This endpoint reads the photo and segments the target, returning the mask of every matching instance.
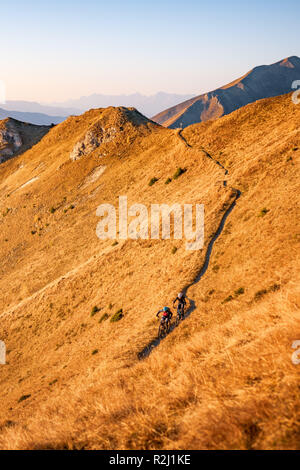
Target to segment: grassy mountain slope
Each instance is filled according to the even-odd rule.
[[[133,110],[118,108],[91,111],[79,117],[72,117],[54,128],[32,149],[0,166],[1,224],[0,337],[8,345],[7,365],[0,368],[0,447],[5,448],[241,448],[296,448],[299,444],[299,368],[291,362],[291,343],[300,337],[298,314],[299,304],[297,251],[300,238],[296,228],[300,137],[298,127],[300,107],[293,104],[289,95],[251,104],[219,120],[192,126],[181,132],[160,127]],[[202,251],[186,252],[184,240],[152,240],[100,241],[96,236],[96,207],[105,201],[116,205],[118,195],[128,195],[128,203],[205,203],[205,245]],[[158,325],[154,315],[159,308],[170,303],[178,291],[187,286],[192,308],[189,316],[143,360],[138,355],[156,337]],[[192,284],[204,263],[206,251],[224,216],[236,199],[236,204],[228,216],[221,234],[214,243],[207,271],[198,283]],[[76,161],[69,159],[74,147],[90,132],[99,145]],[[186,168],[186,173],[166,184],[178,167]],[[112,323],[114,314],[122,308],[123,318]],[[148,182],[155,176],[159,180],[150,187]],[[91,315],[94,305],[100,310]],[[242,193],[237,201],[237,189]],[[221,165],[228,169],[227,176]]]

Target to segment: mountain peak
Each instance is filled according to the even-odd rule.
[[[295,66],[292,61],[291,58],[287,58],[285,59],[279,63],[279,65],[284,67],[291,68],[295,68]]]
[[[151,130],[158,127],[158,125],[144,116],[134,108],[118,107],[111,106],[107,108],[92,109],[88,111],[81,116],[72,117],[59,126],[58,133],[61,127],[72,126],[72,122],[79,123],[83,127],[83,131],[73,147],[69,158],[74,161],[91,154],[101,145],[102,148],[111,142],[115,145],[121,144],[125,140],[126,142],[133,141],[136,136],[144,134]]]
[[[166,110],[153,117],[153,120],[167,127],[186,127],[191,124],[218,118],[250,103],[265,98],[274,97],[291,92],[291,85],[294,80],[298,80],[300,76],[300,59],[296,56],[291,56],[273,64],[257,66],[240,78],[216,90],[196,97]]]

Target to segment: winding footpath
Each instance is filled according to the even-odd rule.
[[[237,201],[241,195],[241,191],[237,189],[232,188],[235,194],[233,200],[228,209],[224,213],[217,229],[210,241],[206,250],[204,262],[201,268],[192,282],[185,286],[182,290],[184,293],[186,295],[189,288],[194,285],[198,283],[202,278],[206,272],[208,268],[211,255],[214,244],[221,234],[224,228],[226,220],[236,205]],[[138,353],[138,357],[140,360],[144,359],[149,356],[153,349],[157,347],[164,338],[159,338],[157,337],[149,343]],[[202,148],[201,151],[217,165],[221,167],[224,171],[226,177],[228,174],[228,170],[218,161],[211,156],[206,150]],[[190,304],[189,309],[185,312],[184,321],[196,308],[195,302],[191,299],[188,299]],[[184,143],[187,147],[192,148],[192,147],[186,140],[182,135],[181,130],[176,134]],[[173,331],[176,326],[173,322],[170,328],[169,334]],[[227,181],[225,179],[222,186],[227,187]]]

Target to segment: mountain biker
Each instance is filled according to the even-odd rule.
[[[169,323],[173,315],[172,312],[169,307],[164,307],[164,308],[158,311],[156,315],[156,317],[159,317],[159,314],[162,313],[162,318],[161,320],[162,322],[167,321],[167,323]]]
[[[178,316],[182,316],[184,311],[184,307],[186,306],[186,298],[183,292],[180,292],[174,300],[173,303],[173,307],[175,307],[175,303],[178,302],[177,309],[177,313],[180,315]]]

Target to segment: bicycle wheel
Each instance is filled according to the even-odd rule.
[[[165,325],[164,323],[160,323],[158,335],[159,338],[163,338],[165,334]]]

